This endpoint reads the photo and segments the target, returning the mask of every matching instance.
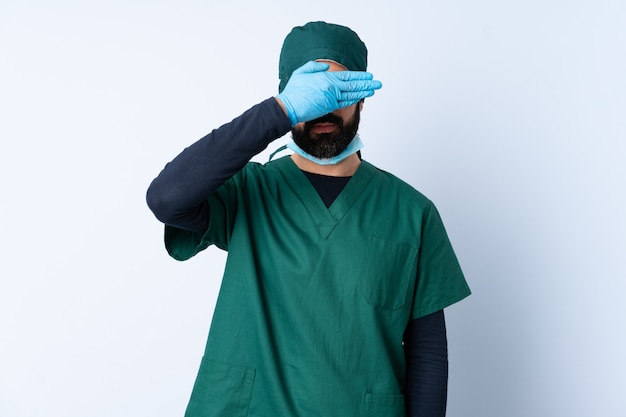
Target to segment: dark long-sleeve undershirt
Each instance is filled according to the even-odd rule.
[[[291,128],[290,121],[273,97],[250,109],[232,121],[213,131],[184,150],[162,170],[149,187],[146,198],[148,205],[158,219],[168,225],[187,230],[204,233],[208,227],[210,214],[206,199],[222,184],[245,166],[253,156],[265,149],[269,143],[287,133]],[[404,336],[404,344],[406,363],[406,387],[405,398],[408,417],[441,417],[445,416],[448,371],[446,329],[442,310],[433,314],[409,321]],[[328,207],[348,182],[349,178],[319,176],[306,173]]]
[[[408,417],[441,417],[445,416],[447,400],[448,362],[447,340],[444,313],[442,309],[430,315],[409,321],[404,337],[404,344],[407,372],[406,377],[405,400]]]
[[[246,165],[252,157],[265,149],[270,142],[286,134],[292,127],[289,119],[274,98],[270,98],[246,111],[241,116],[213,131],[187,148],[168,164],[151,184],[147,192],[147,203],[157,218],[164,223],[179,228],[203,233],[208,227],[209,215],[206,200],[216,189]]]

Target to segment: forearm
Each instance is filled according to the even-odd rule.
[[[290,130],[291,126],[289,119],[273,97],[250,109],[232,121],[213,131],[187,148],[166,166],[150,185],[147,192],[147,203],[157,218],[164,223],[184,229],[203,232],[208,225],[208,207],[205,199],[228,179],[244,167],[251,158],[266,148],[270,142],[282,136]]]
[[[408,417],[444,417],[446,412],[448,369],[447,343],[444,314],[442,310],[433,314],[410,321],[405,332],[404,345],[407,368],[405,398]]]

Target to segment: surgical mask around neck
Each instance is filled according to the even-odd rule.
[[[358,134],[357,134],[346,148],[339,154],[333,157],[321,159],[313,156],[307,153],[303,150],[292,140],[285,146],[290,149],[294,151],[294,152],[310,161],[320,165],[333,165],[337,164],[345,159],[354,153],[362,149],[364,145],[360,138]]]

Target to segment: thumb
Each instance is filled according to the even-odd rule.
[[[330,66],[329,64],[315,61],[309,61],[299,68],[294,71],[293,74],[298,74],[311,73],[327,71]]]

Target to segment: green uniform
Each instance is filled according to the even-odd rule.
[[[251,163],[224,184],[209,198],[210,226],[204,235],[166,226],[166,245],[170,255],[184,261],[212,244],[228,251],[228,259],[205,351],[186,416],[268,417],[353,416],[400,417],[405,415],[404,399],[405,367],[402,339],[408,321],[440,310],[462,299],[470,293],[436,209],[428,199],[402,181],[364,161],[333,204],[327,209],[310,182],[288,156],[264,165]]]

